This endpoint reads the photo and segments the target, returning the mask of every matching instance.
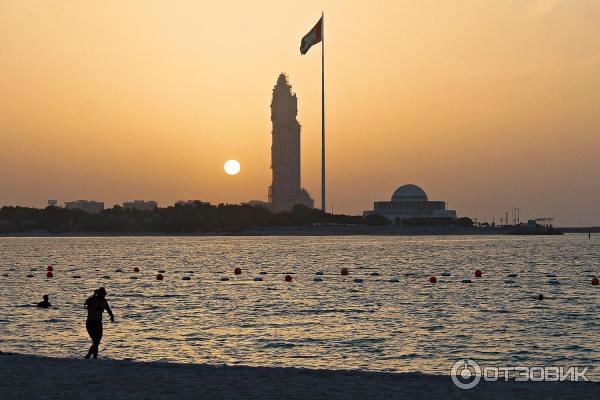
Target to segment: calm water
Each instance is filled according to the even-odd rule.
[[[100,355],[116,359],[159,360],[206,363],[427,372],[448,374],[453,361],[467,357],[487,365],[577,365],[595,367],[591,378],[598,380],[600,369],[600,287],[590,285],[591,277],[600,275],[600,236],[568,235],[558,237],[236,237],[196,238],[178,237],[122,238],[0,238],[0,350],[80,358],[88,348],[83,301],[100,285],[105,286],[118,322],[111,324],[105,316],[105,332]],[[44,311],[30,306],[48,292],[55,307]],[[55,278],[45,279],[46,265],[55,265]],[[156,281],[155,276],[159,269],[166,270],[164,281]],[[316,271],[324,271],[323,282],[313,282]],[[341,267],[350,268],[350,277],[339,276]],[[294,275],[293,283],[283,282],[285,272]],[[482,279],[472,277],[478,267],[485,272]],[[432,286],[428,281],[430,274],[438,276],[438,283]],[[505,283],[511,273],[518,274],[513,283]],[[232,274],[235,267],[243,268],[242,276]],[[473,280],[472,284],[460,283],[466,276]],[[547,298],[541,302],[535,299],[540,292]],[[137,275],[131,271],[136,265],[142,270]],[[365,279],[363,283],[352,282],[357,278]],[[397,284],[388,280],[397,276]],[[263,282],[253,281],[261,275]]]

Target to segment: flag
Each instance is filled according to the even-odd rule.
[[[301,42],[300,51],[302,55],[306,54],[309,49],[314,45],[322,41],[322,16],[315,26],[302,38]]]

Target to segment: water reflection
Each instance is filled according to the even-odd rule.
[[[447,373],[454,359],[465,357],[504,365],[521,361],[531,365],[565,363],[600,367],[596,350],[599,343],[600,321],[597,315],[600,291],[589,284],[592,275],[600,275],[599,239],[570,234],[563,237],[447,237],[437,238],[357,237],[161,238],[0,238],[0,350],[82,358],[88,346],[83,303],[95,287],[105,286],[118,323],[105,322],[101,355],[112,358],[259,365]],[[43,311],[32,306],[46,292],[54,306]],[[54,279],[45,279],[45,266],[55,264]],[[483,269],[483,279],[473,278],[474,269]],[[342,266],[350,269],[348,278],[339,275]],[[155,279],[158,270],[165,270],[163,282]],[[317,271],[323,271],[322,282],[313,282]],[[282,277],[293,273],[293,283],[286,283]],[[436,285],[428,284],[431,274],[438,277]],[[232,274],[235,267],[242,268],[242,275]],[[539,293],[544,293],[544,301],[536,300]],[[466,278],[473,280],[471,284],[460,283]],[[514,283],[504,282],[512,274]],[[551,278],[561,284],[549,284]],[[219,281],[225,275],[230,281]],[[264,281],[253,281],[259,275]]]

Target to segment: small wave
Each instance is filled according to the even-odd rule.
[[[318,359],[322,357],[319,355],[291,355],[288,357],[292,358],[303,359]]]
[[[351,346],[358,345],[356,346],[374,344],[378,343],[382,343],[386,341],[386,339],[384,338],[363,338],[359,339],[353,339],[340,342],[345,345],[349,345]]]
[[[376,312],[374,310],[354,309],[306,309],[302,310],[298,310],[297,313],[300,314],[318,314],[339,313],[372,313]]]
[[[444,328],[443,326],[437,325],[432,325],[434,326],[430,326],[426,327],[426,330],[431,331],[436,331],[443,330]]]
[[[271,348],[292,348],[296,346],[296,344],[287,342],[272,342],[264,345],[260,348],[266,349]]]
[[[407,360],[421,358],[426,358],[423,354],[411,353],[407,353],[409,354],[405,354],[397,356],[389,356],[383,357],[380,359],[387,360]]]

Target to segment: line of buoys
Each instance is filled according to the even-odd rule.
[[[132,280],[136,280],[139,278],[136,276],[130,276],[129,279]]]
[[[163,274],[165,273],[165,270],[162,270],[162,269],[157,272]]]
[[[48,264],[46,278],[53,278],[54,267]],[[318,271],[314,274],[318,276],[313,279],[314,282],[322,282],[323,280],[320,276],[324,275],[324,271]],[[163,280],[164,276],[165,270],[160,270],[156,276],[156,280]],[[594,286],[600,285],[600,279],[597,277],[593,277],[590,283]],[[349,276],[349,269],[345,267],[340,270],[341,276]],[[548,282],[549,285],[561,285],[557,279],[550,279]],[[474,271],[475,277],[481,278],[483,273],[480,269]],[[293,279],[291,275],[287,274],[283,279],[287,282],[291,282]],[[432,276],[428,279],[431,284],[437,283],[437,277]],[[233,270],[235,275],[241,275],[241,268],[237,267]],[[387,281],[393,283],[399,283],[399,278],[393,277]],[[352,280],[356,283],[362,283],[365,281],[359,277]],[[519,275],[515,273],[509,273],[506,278],[514,278]],[[513,284],[516,282],[512,279],[507,279],[503,282],[507,284]],[[380,276],[380,272],[371,272],[369,276]],[[550,273],[544,274],[550,278],[555,278],[557,275]],[[460,283],[472,283],[471,279],[463,279]],[[451,276],[450,272],[445,271],[440,274],[443,276]],[[254,280],[258,282],[263,281],[262,277],[255,277]],[[188,275],[180,278],[187,281],[191,279]],[[228,277],[221,277],[220,281],[229,281]],[[134,267],[133,272],[140,272],[139,267]],[[80,279],[81,275],[75,275],[71,277],[75,279]],[[104,275],[102,279],[111,279],[110,275]],[[259,275],[265,275],[268,273],[262,270]],[[405,273],[406,276],[416,275],[414,273]],[[27,278],[31,278],[35,276],[28,273]],[[539,294],[538,299],[543,300],[543,295]],[[120,268],[114,272],[124,272]],[[38,268],[31,268],[30,271],[36,271]],[[7,277],[10,275],[5,273],[1,276]],[[14,272],[15,267],[8,270]],[[129,279],[137,279],[137,277],[133,276]]]
[[[229,278],[227,277],[222,277],[221,276],[220,281],[229,281]]]

